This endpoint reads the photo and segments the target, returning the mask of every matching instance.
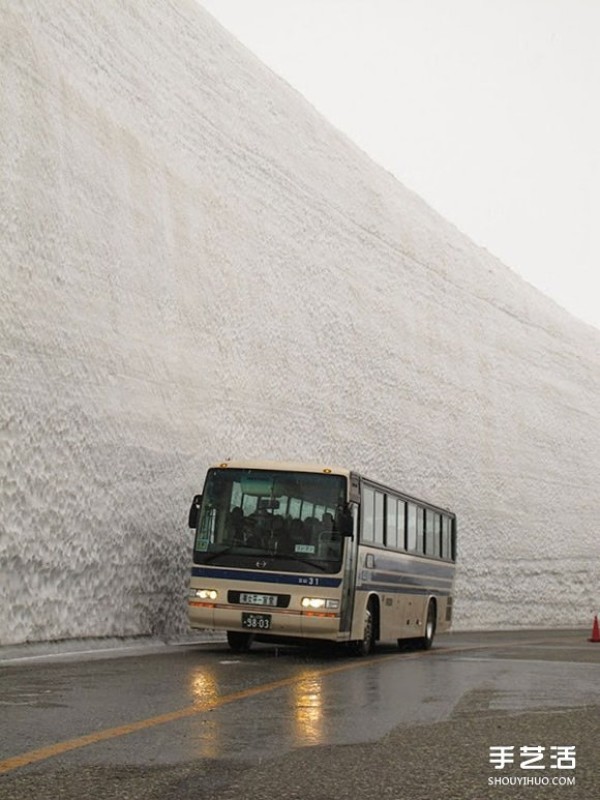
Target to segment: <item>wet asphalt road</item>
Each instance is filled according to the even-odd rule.
[[[330,800],[334,798],[458,800],[501,798],[600,798],[600,644],[587,643],[587,631],[541,631],[491,634],[452,634],[438,637],[431,652],[382,648],[370,659],[257,645],[248,655],[233,655],[223,643],[5,661],[0,650],[0,799],[96,800],[172,798],[210,800],[279,798],[283,800]],[[490,761],[490,746],[512,746],[514,762],[497,770]],[[543,747],[537,769],[525,768],[523,747]],[[575,747],[575,764],[565,755],[559,762],[560,747]]]

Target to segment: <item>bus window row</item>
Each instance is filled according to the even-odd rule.
[[[447,560],[455,560],[455,533],[452,517],[363,484],[362,491],[361,538],[363,542],[419,554],[423,554]]]

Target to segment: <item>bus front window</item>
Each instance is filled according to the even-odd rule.
[[[314,571],[315,565],[326,572],[338,572],[341,564],[343,541],[343,512],[346,502],[346,479],[341,476],[317,473],[286,472],[229,468],[210,470],[207,476],[195,540],[194,559],[196,563],[221,563],[244,566],[260,557],[268,560],[268,567],[293,571]]]

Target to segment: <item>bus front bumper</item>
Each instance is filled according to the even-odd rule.
[[[279,636],[318,639],[337,641],[341,638],[339,634],[340,622],[340,615],[288,610],[284,612],[259,608],[243,607],[238,606],[234,607],[214,604],[209,604],[188,600],[188,616],[190,627],[194,628],[239,631],[257,634],[261,636]],[[246,624],[242,624],[243,616],[250,615],[250,620],[246,617]],[[256,627],[250,627],[252,619],[253,617]]]

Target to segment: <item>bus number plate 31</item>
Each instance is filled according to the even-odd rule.
[[[271,626],[271,615],[267,614],[260,614],[248,613],[242,612],[242,627],[245,628],[256,631],[265,630],[269,630]]]

